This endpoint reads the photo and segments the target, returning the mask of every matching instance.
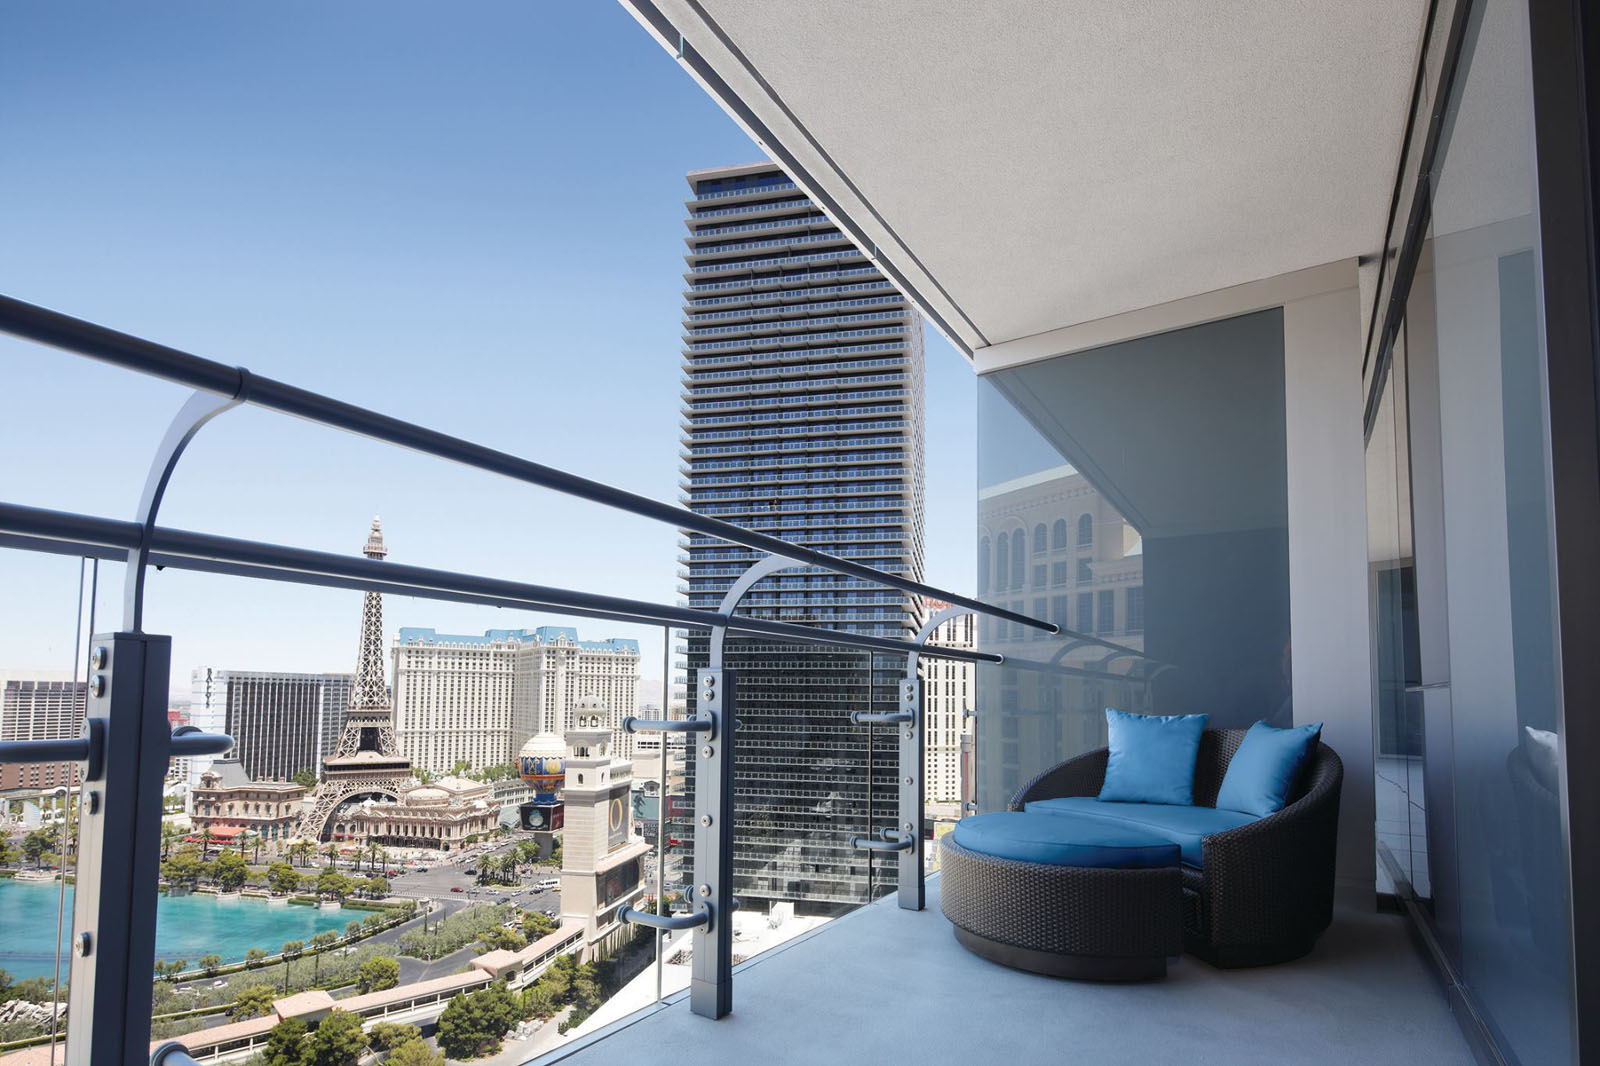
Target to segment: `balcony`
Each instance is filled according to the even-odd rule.
[[[690,1014],[687,992],[674,995],[603,1028],[574,1046],[534,1061],[578,1066],[651,1061],[665,1053],[706,1066],[758,1062],[771,1066],[825,1063],[1174,1063],[1192,1061],[1243,1064],[1472,1064],[1446,1001],[1409,941],[1403,918],[1342,910],[1312,956],[1295,963],[1253,970],[1218,970],[1185,956],[1163,982],[1125,985],[1071,982],[996,966],[962,949],[939,909],[939,878],[928,883],[927,910],[903,910],[885,898],[735,967],[734,1012],[718,1023]]]

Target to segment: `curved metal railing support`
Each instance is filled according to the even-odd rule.
[[[798,561],[782,555],[768,555],[756,561],[730,586],[719,606],[718,613],[731,618],[744,596],[760,581],[782,570],[808,567],[813,564]],[[720,669],[723,665],[726,626],[712,626],[707,664],[713,669]]]
[[[143,532],[139,543],[128,552],[124,592],[124,629],[130,632],[141,632],[144,588],[151,543],[159,509],[174,471],[189,443],[204,426],[220,414],[247,401],[252,376],[241,368],[237,390],[230,397],[204,391],[195,391],[175,415],[152,460],[135,517]]]

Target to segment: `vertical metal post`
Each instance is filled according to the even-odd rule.
[[[692,1012],[715,1020],[729,1014],[732,1008],[733,827],[734,806],[733,799],[735,672],[717,667],[699,670],[697,704],[698,717],[711,720],[712,730],[699,736],[695,754],[695,897],[698,905],[709,913],[709,920],[693,933],[690,1003]]]
[[[923,709],[923,682],[913,672],[901,681],[898,713],[911,716],[899,725],[898,828],[902,840],[909,840],[912,846],[898,852],[898,903],[901,909],[922,910],[925,906],[925,882],[923,825],[925,790],[925,725]]]
[[[102,758],[90,757],[80,802],[79,846],[72,945],[75,956],[69,995],[68,1042],[72,1062],[84,1066],[126,1066],[147,1061],[158,886],[162,787],[171,744],[166,710],[171,654],[171,637],[118,632],[92,637],[86,730],[103,731]]]

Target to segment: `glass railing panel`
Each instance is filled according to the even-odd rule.
[[[7,762],[0,756],[0,1001],[6,1001],[6,1018],[0,1022],[0,1057],[14,1052],[35,1055],[31,1062],[66,1063],[67,1009],[73,957],[71,946],[82,765],[71,762]],[[0,742],[61,740],[79,737],[87,704],[84,651],[96,590],[99,565],[91,560],[0,550],[0,586],[8,590],[0,605],[0,619],[10,637],[6,667],[0,669]]]
[[[1158,714],[1209,714],[1212,727],[1292,724],[1283,355],[1281,312],[1276,309],[990,374],[979,383],[978,596],[1060,625],[1055,636],[992,618],[978,622],[979,647],[1005,654],[1007,662],[979,668],[977,711],[978,807],[1001,810],[1034,775],[1106,742],[1105,709]]]

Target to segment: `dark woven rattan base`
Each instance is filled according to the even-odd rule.
[[[1181,891],[1178,866],[1152,869],[1113,869],[1048,865],[997,858],[962,848],[947,836],[941,843],[941,906],[964,946],[995,961],[1040,973],[1094,980],[1137,980],[1164,977],[1167,959],[1182,953]]]
[[[1168,961],[1165,956],[1131,958],[1069,955],[1035,950],[1006,944],[984,938],[956,926],[954,930],[956,938],[967,949],[980,956],[1002,965],[1049,976],[1106,982],[1140,981],[1160,979],[1166,976]]]

